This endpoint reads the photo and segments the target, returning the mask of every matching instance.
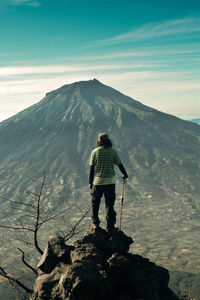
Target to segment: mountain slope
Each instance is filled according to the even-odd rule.
[[[79,82],[65,86],[48,94],[42,101],[0,124],[0,145],[1,179],[4,187],[3,194],[7,197],[22,193],[25,189],[45,171],[53,180],[57,179],[56,185],[60,182],[65,191],[69,193],[87,184],[88,162],[90,152],[95,145],[96,137],[99,132],[104,131],[108,132],[119,150],[130,175],[130,188],[140,186],[141,191],[148,190],[156,200],[157,189],[164,198],[168,188],[182,194],[187,193],[194,199],[199,193],[199,179],[198,168],[200,164],[200,131],[198,126],[152,109],[102,84],[96,80],[85,82]],[[14,183],[8,186],[8,182]],[[53,193],[53,185],[50,192]]]
[[[129,174],[129,178],[125,188],[125,203],[123,217],[123,229],[138,241],[135,245],[138,254],[144,255],[168,268],[186,272],[198,273],[198,239],[198,231],[200,180],[199,168],[200,164],[200,129],[199,125],[179,119],[146,106],[135,100],[95,80],[91,80],[67,85],[47,94],[41,101],[0,124],[0,182],[1,220],[7,221],[4,211],[9,203],[8,199],[24,199],[24,194],[27,189],[35,191],[39,188],[41,176],[45,170],[47,178],[45,200],[46,205],[52,208],[65,207],[66,203],[77,203],[81,206],[89,203],[90,195],[88,187],[88,165],[90,153],[95,146],[98,132],[108,132],[115,147],[118,151]],[[119,211],[121,187],[120,171],[116,170],[117,178],[117,191],[116,210]],[[100,213],[103,225],[104,215],[104,207]],[[10,244],[4,249],[10,251]],[[8,214],[12,218],[12,208]],[[25,200],[28,204],[29,199],[25,196]]]

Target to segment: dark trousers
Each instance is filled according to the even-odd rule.
[[[107,229],[113,229],[116,222],[116,213],[114,210],[114,204],[116,196],[115,193],[115,184],[109,184],[107,185],[94,185],[92,189],[91,196],[92,194],[92,218],[93,222],[95,225],[99,225],[100,221],[98,215],[100,203],[101,199],[104,193],[105,201],[106,213]]]

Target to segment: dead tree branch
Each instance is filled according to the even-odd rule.
[[[26,293],[31,294],[33,293],[33,290],[30,289],[22,283],[17,279],[12,276],[7,274],[5,270],[0,266],[0,275],[9,280],[10,283],[14,283],[13,282],[15,283],[25,291]]]
[[[30,204],[29,204],[22,202],[18,201],[8,200],[10,202],[16,204],[22,204],[22,205],[31,207],[35,209],[37,208],[37,206]]]
[[[50,221],[51,220],[55,219],[56,218],[66,212],[72,208],[72,207],[65,209],[54,215],[48,218],[48,216],[43,220],[42,221],[42,222],[38,224],[40,227],[45,223]]]
[[[64,237],[65,241],[67,241],[73,237],[71,236],[75,236],[74,235],[79,233],[83,230],[80,230],[80,226],[82,222],[85,218],[89,212],[90,211],[90,207],[88,207],[82,215],[74,225],[72,225],[70,230],[69,233],[67,233]]]
[[[19,248],[17,248],[22,254],[22,258],[21,256],[22,261],[26,266],[27,267],[33,272],[37,275],[38,275],[38,272],[35,270],[37,269],[35,269],[29,264],[25,261],[25,255],[24,251]]]
[[[43,252],[39,245],[39,236],[40,230],[42,226],[55,220],[59,220],[54,227],[60,231],[66,242],[70,239],[75,235],[79,233],[83,230],[82,226],[84,220],[90,209],[91,208],[87,208],[84,212],[80,207],[75,205],[64,209],[59,211],[56,206],[54,211],[50,208],[44,206],[44,202],[42,200],[44,199],[43,195],[45,183],[45,174],[44,172],[40,187],[40,188],[38,193],[27,191],[27,195],[29,195],[33,203],[26,203],[18,201],[9,200],[13,209],[19,213],[16,218],[13,219],[12,223],[8,223],[0,224],[0,227],[6,229],[17,232],[20,236],[20,241],[24,241],[28,245],[32,245],[42,256]],[[14,276],[6,273],[6,271],[0,266],[0,275],[7,279],[16,292],[21,293],[21,289],[30,294],[34,292],[25,285]],[[74,224],[68,224],[68,220],[64,219],[64,214],[72,209],[76,209],[76,213],[80,216]],[[19,248],[17,248],[21,253],[21,260],[24,265],[36,275],[38,275],[37,270],[26,261],[25,256],[25,252]],[[64,228],[60,229],[60,220],[65,224]],[[31,236],[27,234],[30,233],[32,237],[31,240],[27,238]]]
[[[18,230],[29,231],[33,232],[33,229],[26,227],[22,226],[24,227],[11,226],[5,225],[0,224],[0,227],[13,230]]]
[[[43,252],[39,246],[38,241],[38,234],[39,226],[40,210],[40,206],[41,198],[45,182],[45,174],[44,172],[42,183],[41,185],[39,194],[37,200],[37,212],[35,225],[34,234],[34,243],[35,247],[40,254],[41,254],[42,256]]]

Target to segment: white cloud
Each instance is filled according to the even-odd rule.
[[[83,65],[85,64],[75,65],[77,64],[69,65],[51,65],[29,66],[0,67],[0,77],[11,76],[15,75],[19,76],[24,75],[46,74],[65,73],[76,72],[95,71],[99,71],[103,70],[105,71],[110,70],[131,69],[136,68],[151,67],[154,65],[148,64],[132,64],[128,63],[126,64],[91,64]]]
[[[131,51],[119,52],[105,55],[99,56],[88,56],[88,59],[110,59],[121,58],[138,57],[136,58],[142,57],[146,57],[162,55],[186,55],[199,54],[200,52],[200,46],[199,44],[199,48],[197,48],[197,45],[194,46],[198,49],[191,49],[176,48],[175,46],[172,47],[176,49],[173,49],[165,47],[165,49],[159,47],[153,48],[155,49],[150,49],[146,51]]]
[[[200,51],[196,44],[191,44],[187,45],[177,45],[172,48],[168,46],[164,47],[159,46],[146,48],[140,50],[109,53],[100,55],[82,56],[78,57],[62,58],[51,60],[43,60],[41,66],[39,61],[16,61],[7,66],[0,67],[0,107],[1,105],[0,119],[8,117],[42,99],[46,93],[61,86],[75,81],[86,80],[93,78],[97,78],[105,84],[109,85],[127,95],[142,102],[147,105],[172,114],[177,114],[188,115],[194,113],[200,113],[200,104],[199,100],[200,86],[198,81],[199,73],[194,62],[197,61]],[[181,60],[180,66],[176,63]]]
[[[41,5],[41,1],[39,0],[0,0],[0,7],[15,6],[26,6],[39,7]]]
[[[178,115],[188,115],[194,113],[200,113],[200,103],[199,101],[200,87],[198,80],[190,79],[191,72],[182,72],[146,71],[116,69],[111,65],[102,65],[100,69],[96,64],[88,66],[63,66],[60,65],[36,66],[14,68],[8,67],[3,70],[6,75],[1,83],[0,90],[0,101],[1,109],[0,120],[14,114],[38,101],[44,97],[45,93],[57,88],[65,84],[71,83],[75,81],[88,80],[94,78],[98,79],[105,84],[109,85],[127,95],[142,102],[142,103],[168,113]],[[4,75],[1,69],[1,75]]]
[[[192,59],[198,62],[198,57],[200,53],[200,44],[194,45],[193,49],[186,49],[187,45],[183,44],[181,48],[177,48],[174,45],[173,49],[166,47],[163,50],[163,47],[158,47],[150,48],[145,51],[130,51],[118,52],[107,54],[98,55],[82,56],[70,57],[70,61],[88,61],[92,62],[103,61],[109,60],[109,64],[113,60],[118,59],[118,62],[123,59],[128,59],[132,61],[132,67],[133,65],[133,61],[136,61],[138,65],[143,66],[152,66],[157,67],[166,65],[166,62],[191,61]],[[56,60],[59,61],[63,61],[69,59],[66,57],[62,57]]]
[[[174,20],[169,20],[159,24],[152,23],[146,24],[139,28],[123,34],[110,38],[103,40],[98,41],[90,45],[93,46],[101,46],[105,45],[122,43],[126,42],[149,39],[157,37],[167,36],[179,34],[183,34],[195,32],[200,32],[200,18],[186,18],[182,19]]]

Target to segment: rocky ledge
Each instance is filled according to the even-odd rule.
[[[178,297],[168,288],[169,276],[169,272],[164,268],[159,266],[145,258],[138,255],[129,253],[129,246],[134,241],[120,230],[116,230],[111,233],[106,232],[104,229],[99,228],[97,229],[90,229],[83,238],[78,240],[71,245],[66,245],[63,238],[56,235],[51,236],[49,240],[43,255],[38,265],[38,277],[35,282],[32,300],[36,300],[40,299],[47,300],[51,299],[58,300],[64,299],[69,300],[139,300],[178,300]]]

